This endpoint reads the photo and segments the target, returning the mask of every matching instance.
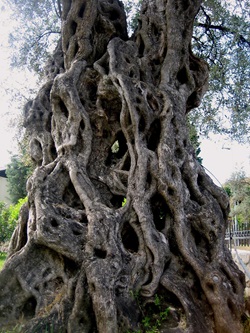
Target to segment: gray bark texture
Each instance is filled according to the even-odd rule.
[[[234,263],[224,241],[229,205],[227,195],[213,183],[196,160],[189,139],[186,116],[187,112],[199,105],[207,86],[208,68],[205,62],[194,55],[191,50],[193,22],[201,4],[201,0],[144,0],[139,18],[139,27],[130,39],[127,35],[126,20],[122,3],[117,0],[63,0],[62,35],[57,48],[46,69],[47,79],[36,98],[25,107],[25,126],[30,139],[30,153],[37,166],[27,184],[29,205],[23,207],[18,226],[12,237],[8,259],[0,275],[0,328],[19,324],[23,332],[86,333],[150,332],[181,333],[242,333],[241,320],[244,304],[244,277]]]

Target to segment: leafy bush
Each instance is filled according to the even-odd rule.
[[[26,186],[26,182],[32,171],[32,166],[28,165],[27,161],[24,161],[25,156],[19,156],[15,155],[11,157],[11,162],[7,165],[6,172],[8,184],[8,188],[9,196],[11,200],[12,204],[17,204],[19,199],[23,198],[27,195]]]
[[[19,199],[17,204],[8,206],[4,202],[0,202],[0,243],[8,241],[11,237],[14,230],[16,226],[19,214],[19,212],[23,204],[27,201],[27,197],[23,199]]]
[[[7,257],[6,253],[4,253],[0,252],[0,270],[1,270],[3,266],[6,259],[6,255]]]

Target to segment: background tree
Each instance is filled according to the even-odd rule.
[[[143,1],[137,31],[128,39],[125,11],[121,2],[104,0],[66,1],[62,3],[62,18],[61,38],[53,57],[47,65],[47,79],[35,99],[25,107],[25,127],[30,140],[31,156],[37,167],[28,182],[28,206],[22,213],[11,242],[9,257],[0,276],[0,325],[4,327],[22,318],[25,332],[40,332],[49,328],[55,332],[101,332],[110,333],[155,330],[187,332],[228,333],[242,332],[241,319],[244,306],[244,277],[235,264],[224,242],[229,206],[225,192],[214,184],[197,161],[189,136],[186,114],[199,104],[207,86],[208,67],[205,61],[194,55],[191,48],[194,21],[202,1],[167,0]],[[117,151],[112,147],[118,140]]]
[[[27,180],[30,175],[32,171],[32,166],[26,163],[25,163],[21,157],[17,155],[15,155],[11,157],[11,162],[7,165],[6,172],[8,183],[8,190],[10,198],[13,204],[17,203],[19,199],[24,198],[27,196],[26,184]]]
[[[245,172],[239,171],[241,172],[235,172],[226,183],[225,186],[228,190],[228,193],[230,197],[231,207],[231,213],[232,217],[236,217],[239,223],[250,223],[250,179],[246,177]]]
[[[199,133],[204,135],[212,130],[213,132],[226,134],[230,139],[234,139],[240,142],[249,142],[250,125],[250,119],[249,104],[250,106],[248,81],[250,72],[250,9],[249,1],[241,1],[229,2],[221,0],[205,0],[202,5],[200,11],[195,20],[194,31],[193,46],[197,54],[207,61],[210,67],[210,73],[209,88],[201,106],[190,115],[190,119],[195,125]]]
[[[4,0],[3,4],[12,10],[14,20],[17,21],[18,27],[10,34],[9,39],[10,45],[13,50],[15,50],[12,54],[12,66],[21,68],[25,67],[38,73],[41,75],[44,69],[44,65],[53,51],[60,36],[60,25],[61,5],[61,1],[51,0]],[[16,15],[17,11],[19,13],[18,18]]]

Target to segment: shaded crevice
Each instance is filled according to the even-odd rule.
[[[157,148],[159,144],[161,135],[161,123],[159,119],[156,119],[151,125],[149,129],[149,131],[147,137],[147,145],[148,149],[153,150],[151,151],[156,151]]]
[[[127,146],[126,139],[123,133],[122,132],[121,130],[117,135],[117,139],[119,144],[119,149],[116,156],[118,157],[116,158],[120,158],[124,156],[127,150]]]
[[[50,113],[46,122],[45,123],[45,130],[50,133],[51,131],[51,125],[52,113]]]
[[[136,74],[135,70],[131,69],[128,74],[129,77],[132,78],[136,78],[137,76],[137,72]]]
[[[201,255],[202,253],[202,256],[201,256],[206,262],[211,261],[211,257],[210,246],[209,241],[206,239],[204,234],[199,230],[200,231],[196,230],[192,225],[191,227],[191,234],[193,237],[197,250],[200,254]]]
[[[167,192],[170,196],[174,196],[175,194],[175,189],[172,187],[168,187]]]
[[[94,69],[90,67],[87,67],[85,71],[81,73],[78,85],[82,88],[79,90],[79,95],[81,103],[84,107],[86,109],[90,108],[91,109],[96,107],[97,93],[97,89],[99,78],[99,73]]]
[[[35,298],[36,297],[30,297],[25,303],[21,311],[22,315],[25,319],[29,319],[34,317],[35,315],[36,310],[37,302]]]
[[[122,108],[122,104],[119,96],[116,96],[117,92],[111,84],[110,86],[105,93],[105,97],[103,96],[98,96],[98,102],[100,105],[102,111],[103,109],[103,122],[109,122],[110,129],[114,126],[117,126],[117,123],[119,123],[120,117],[120,113]]]
[[[195,107],[198,107],[200,103],[200,100],[199,100],[197,92],[194,92],[188,97],[186,107],[187,111],[186,111],[187,113],[192,109]]]
[[[83,120],[81,120],[80,123],[80,127],[81,131],[84,131],[85,127],[85,124]]]
[[[83,18],[86,5],[84,2],[80,8],[79,13],[78,11],[78,16],[81,18]]]
[[[150,172],[147,173],[146,184],[146,188],[147,190],[150,189],[152,182],[152,176]]]
[[[166,238],[168,239],[170,252],[171,252],[175,255],[178,256],[180,255],[179,248],[175,234],[173,229],[171,228],[170,227],[167,231],[167,236]]]
[[[113,10],[109,12],[108,16],[111,21],[119,20],[120,18],[120,12],[116,10]],[[119,30],[118,28],[117,30]]]
[[[122,24],[118,21],[114,21],[113,24],[116,30],[117,31],[121,31],[122,33],[123,28]],[[115,37],[119,35],[116,33],[111,37]]]
[[[133,253],[137,253],[139,249],[139,240],[137,235],[134,229],[130,224],[129,222],[126,222],[123,226],[121,233],[122,242],[126,250]]]
[[[71,34],[72,36],[75,35],[77,28],[77,23],[76,22],[72,20],[71,25],[70,23]]]
[[[139,126],[138,127],[140,132],[144,132],[146,125],[146,124],[145,120],[143,116],[140,117]]]
[[[77,236],[81,236],[83,234],[83,230],[81,226],[76,223],[71,222],[73,223],[71,223],[71,228],[73,235]]]
[[[178,160],[182,160],[184,156],[184,154],[181,148],[177,148],[176,150],[175,148],[175,155]]]
[[[126,154],[127,150],[127,143],[124,135],[121,130],[120,132],[117,133],[116,138],[113,145],[111,146],[109,150],[107,160],[106,158],[105,165],[107,166],[111,166],[109,165],[115,164]]]
[[[58,290],[62,288],[64,284],[63,278],[60,276],[57,277],[52,280],[51,281],[52,284],[55,290]]]
[[[198,185],[201,189],[203,186],[203,176],[199,174],[198,173],[197,182]]]
[[[191,293],[193,296],[193,298],[199,300],[197,301],[202,301],[204,298],[205,297],[204,292],[202,288],[198,279],[196,279],[193,277],[195,281],[193,283],[191,287]]]
[[[121,174],[119,178],[121,182],[125,189],[128,187],[128,176],[123,174]]]
[[[107,256],[107,251],[102,249],[96,248],[94,250],[94,254],[97,258],[101,259],[105,259]]]
[[[227,305],[232,314],[234,314],[238,312],[238,310],[237,305],[234,304],[230,298],[228,298],[227,301]]]
[[[79,265],[79,264],[72,260],[67,257],[63,256],[64,266],[64,271],[68,277],[74,276],[78,273],[80,268]]]
[[[129,153],[127,153],[127,156],[126,154],[125,159],[123,163],[122,170],[127,171],[131,170],[130,169],[131,163],[131,159]]]
[[[51,218],[50,223],[53,228],[55,228],[59,227],[60,224],[59,223],[55,218]]]
[[[128,326],[128,319],[131,328],[133,332],[137,331],[138,333],[137,327],[138,329],[138,323],[141,319],[141,316],[138,310],[137,304],[135,300],[132,300],[127,297],[124,297],[124,295],[120,295],[118,294],[116,298],[118,314],[118,332],[128,332],[127,328]]]
[[[122,204],[124,200],[124,196],[117,195],[113,195],[113,196],[110,201],[110,202],[113,207],[118,209],[118,208],[122,207]]]
[[[82,217],[80,221],[80,222],[84,224],[88,224],[88,219],[86,214],[84,213],[82,213]]]
[[[158,231],[162,231],[165,227],[166,225],[166,221],[170,220],[172,215],[170,209],[167,204],[164,198],[163,198],[161,194],[157,193],[151,198],[151,207],[153,215],[154,221],[155,226]]]
[[[89,98],[87,99],[89,100],[93,103],[95,103],[97,99],[97,86],[95,82],[93,81],[88,81],[85,86],[86,91]]]
[[[137,37],[137,44],[139,45],[138,50],[139,57],[142,58],[144,54],[145,49],[145,45],[143,40],[140,35]]]
[[[187,70],[185,66],[181,68],[177,74],[177,80],[181,83],[179,84],[184,84],[188,83],[189,80]]]
[[[181,302],[180,301],[178,297],[175,293],[171,291],[166,289],[162,284],[159,284],[159,286],[156,292],[158,294],[156,295],[161,295],[164,300],[164,301],[168,306],[172,306],[173,308],[180,309],[183,311],[183,307]]]
[[[80,209],[83,210],[84,208],[84,207],[73,185],[71,181],[69,181],[64,190],[62,197],[63,202],[68,206],[76,209]]]
[[[75,152],[77,155],[81,153],[82,147],[84,146],[83,131],[79,128],[77,135],[77,141],[75,145]]]
[[[99,17],[96,22],[95,25],[95,32],[98,34],[102,34],[105,29],[104,23],[102,18]]]
[[[50,153],[53,161],[54,160],[57,158],[57,151],[54,145],[53,144],[50,148]]]
[[[69,116],[69,114],[68,110],[66,106],[62,100],[63,99],[59,99],[59,101],[58,105],[62,113],[66,118],[67,120]]]

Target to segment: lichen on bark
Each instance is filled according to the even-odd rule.
[[[90,332],[111,333],[142,329],[141,322],[144,311],[153,301],[156,294],[160,294],[165,305],[171,308],[169,318],[162,327],[162,332],[219,333],[233,333],[242,331],[240,322],[243,309],[244,278],[234,263],[224,243],[229,206],[226,194],[212,182],[196,159],[189,140],[186,114],[199,104],[207,86],[208,70],[207,64],[192,53],[191,44],[193,21],[202,1],[165,0],[143,1],[137,29],[130,39],[127,35],[126,20],[122,3],[117,0],[65,1],[63,2],[62,37],[55,52],[46,69],[47,80],[32,103],[25,108],[25,126],[30,139],[30,153],[37,166],[27,185],[28,193],[28,207],[24,208],[17,228],[12,238],[7,262],[0,276],[0,327],[23,320],[25,332],[40,332],[50,326],[57,332]]]

